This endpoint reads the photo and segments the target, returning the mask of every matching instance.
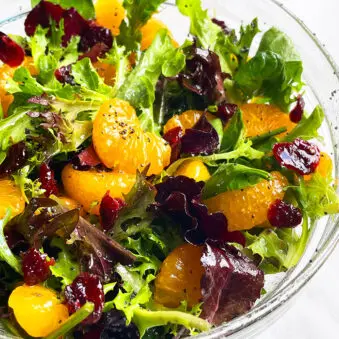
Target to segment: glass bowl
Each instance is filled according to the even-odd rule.
[[[261,30],[264,31],[272,26],[276,26],[287,33],[293,40],[300,54],[304,64],[304,80],[307,85],[305,94],[306,108],[309,112],[319,103],[324,108],[326,115],[326,120],[321,130],[324,141],[323,147],[332,157],[334,165],[335,177],[339,177],[339,162],[337,146],[339,142],[339,115],[337,114],[339,106],[339,92],[335,91],[339,86],[339,72],[337,67],[322,45],[304,24],[281,4],[274,0],[209,0],[204,2],[204,7],[211,11],[211,15],[225,21],[230,27],[237,28],[243,23],[249,23],[254,17],[258,17]],[[250,312],[214,329],[209,332],[196,336],[196,338],[249,338],[271,325],[288,307],[291,300],[313,276],[323,264],[338,243],[339,235],[339,214],[331,218],[327,217],[318,222],[309,241],[305,254],[297,266],[285,273],[267,276],[265,283],[266,294],[259,300]],[[30,4],[27,0],[14,0],[8,11],[7,19],[0,22],[0,30],[6,33],[24,34],[24,28],[23,23]],[[183,18],[170,0],[157,15],[168,25],[174,36],[179,42],[183,41],[188,31],[189,23],[187,18]],[[0,327],[0,338],[9,338],[8,334],[2,335]]]

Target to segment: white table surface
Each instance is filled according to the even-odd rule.
[[[317,274],[295,299],[291,307],[278,321],[273,324],[264,332],[259,335],[255,339],[339,339],[339,333],[339,245],[333,254]],[[310,29],[317,35],[321,42],[325,44],[327,49],[339,65],[339,40],[338,36],[339,30],[339,0],[280,0],[286,7],[290,9],[301,18]],[[0,18],[7,17],[6,13],[12,13],[18,8],[16,0],[0,0],[0,5],[6,5],[5,8],[1,6]]]

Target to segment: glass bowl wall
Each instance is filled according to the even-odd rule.
[[[309,112],[319,103],[324,108],[326,115],[326,121],[321,130],[324,140],[323,148],[331,155],[334,163],[335,177],[339,177],[338,168],[339,164],[337,146],[339,142],[339,133],[337,129],[339,125],[339,92],[334,90],[339,88],[338,70],[333,61],[313,34],[306,28],[302,22],[277,2],[272,0],[209,0],[204,2],[204,6],[210,9],[211,15],[225,21],[230,27],[238,28],[242,23],[249,23],[254,17],[258,17],[260,26],[263,32],[273,25],[284,31],[292,38],[300,54],[304,64],[304,80],[307,85],[305,97],[306,101],[306,108]],[[333,250],[338,242],[339,236],[339,215],[329,218],[325,218],[316,225],[306,251],[302,259],[295,268],[283,274],[268,276],[265,283],[266,293],[249,313],[214,329],[208,333],[202,334],[195,338],[249,338],[270,325],[287,309],[291,300],[319,269]],[[182,17],[170,1],[162,9],[158,16],[168,25],[174,36],[179,42],[183,41],[188,31],[189,22],[186,18]],[[8,19],[0,22],[0,30],[6,33],[24,34],[23,24],[26,10],[28,10],[29,1],[15,0],[15,11],[7,14]],[[8,338],[8,335],[2,336],[0,327],[0,338]]]

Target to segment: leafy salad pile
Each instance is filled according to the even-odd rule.
[[[260,35],[257,19],[235,31],[203,9],[200,0],[177,0],[176,5],[181,14],[190,19],[190,32],[185,42],[179,45],[164,24],[153,18],[165,0],[99,0],[94,4],[89,0],[32,0],[32,9],[25,22],[26,37],[0,33],[0,99],[0,322],[8,336],[59,338],[176,338],[197,334],[247,312],[264,291],[264,275],[283,272],[296,265],[303,254],[313,227],[319,218],[339,212],[339,203],[330,157],[319,149],[322,140],[318,132],[324,118],[324,111],[318,106],[310,113],[304,111],[302,71],[302,62],[289,37],[275,27]],[[107,9],[105,21],[100,6]]]

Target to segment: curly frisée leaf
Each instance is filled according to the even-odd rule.
[[[307,181],[303,179],[300,179],[300,185],[293,188],[297,191],[298,198],[303,209],[309,216],[313,220],[317,219],[329,214],[335,214],[339,213],[339,197],[337,193],[337,188],[334,183],[331,173],[324,177],[318,173],[314,173],[311,178],[311,179]]]
[[[271,274],[281,272],[293,267],[297,264],[303,254],[306,247],[310,232],[308,223],[308,219],[305,214],[303,221],[301,235],[299,235],[296,229],[288,228],[272,230],[274,229],[267,229],[256,235],[246,232],[245,231],[246,241],[246,245],[245,252],[250,251],[250,255],[256,255],[260,257],[259,267],[267,274]]]
[[[147,0],[140,0],[136,1],[132,0],[124,0],[123,5],[127,13],[125,19],[120,26],[120,33],[118,37],[118,43],[121,45],[125,45],[128,51],[134,51],[138,49],[138,46],[141,40],[141,34],[140,29],[151,17],[157,10],[158,8],[165,0],[155,0],[151,1]]]

